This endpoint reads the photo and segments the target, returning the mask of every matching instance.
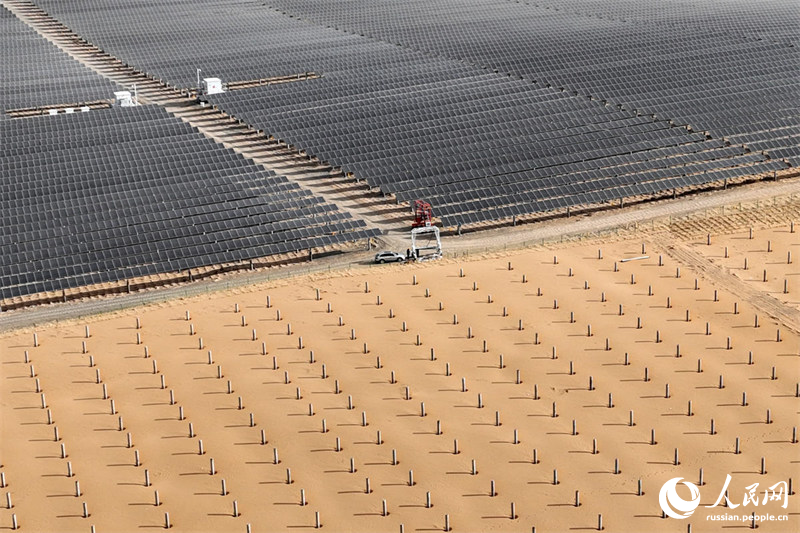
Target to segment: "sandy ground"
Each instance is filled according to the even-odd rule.
[[[573,531],[597,529],[599,514],[607,531],[709,531],[749,527],[749,523],[708,521],[711,514],[788,514],[788,521],[758,523],[762,532],[800,530],[800,500],[742,505],[746,487],[758,482],[757,493],[779,482],[800,479],[800,444],[792,443],[792,430],[798,423],[800,268],[800,228],[791,234],[788,224],[756,231],[680,241],[665,234],[604,244],[593,241],[421,265],[389,265],[361,271],[302,277],[223,294],[208,295],[37,330],[38,348],[29,329],[0,338],[2,430],[0,462],[12,508],[0,501],[0,528],[11,529],[13,514],[23,531],[145,531],[164,527],[166,512],[175,531],[284,531],[314,529],[316,511],[326,531],[443,531],[447,514],[452,531]],[[689,519],[662,518],[658,491],[669,478],[681,477],[696,484],[702,468],[701,505]],[[729,497],[737,509],[711,508],[730,473]],[[680,485],[677,494],[689,500],[689,489]]]
[[[749,230],[712,239],[711,245],[707,245],[708,241],[693,243],[693,248],[713,263],[757,290],[765,292],[786,305],[800,310],[800,250],[800,242],[796,239],[787,239],[787,228],[781,227],[762,230],[755,230],[751,238]],[[799,225],[794,231],[800,231]]]

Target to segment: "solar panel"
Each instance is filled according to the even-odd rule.
[[[120,90],[119,86],[100,76],[48,42],[12,14],[4,7],[0,5],[0,49],[2,49],[2,61],[0,61],[0,107],[4,111],[0,116],[0,120],[6,119],[6,110],[61,104],[74,104],[112,98],[114,90]]]
[[[355,220],[281,176],[274,175],[180,123],[158,106],[98,110],[90,113],[0,121],[3,168],[10,170],[0,175],[0,233],[8,251],[0,256],[0,299],[40,291],[45,285],[55,290],[104,281],[261,257],[264,248],[281,241],[285,251],[305,251],[316,236],[340,233],[345,240],[358,240],[377,234],[361,220]],[[84,138],[80,146],[60,146],[44,137],[57,133],[67,139]],[[148,132],[162,129],[173,130],[169,137],[149,137]],[[327,213],[329,224],[321,225],[313,215]],[[39,132],[41,125],[52,125],[53,132]]]
[[[517,216],[752,175],[763,175],[800,164],[800,110],[797,73],[800,20],[793,2],[638,2],[634,0],[552,0],[546,3],[463,0],[448,3],[382,0],[274,0],[270,6],[214,0],[122,3],[111,0],[42,0],[37,3],[89,41],[145,73],[183,88],[195,86],[198,68],[227,82],[314,71],[322,78],[212,95],[209,100],[230,114],[402,201],[428,199],[447,227]],[[56,288],[94,279],[185,268],[261,254],[301,250],[316,243],[368,236],[375,232],[283,178],[264,171],[162,111],[151,108],[21,120],[0,119],[3,128],[0,242],[13,250],[0,260],[0,279],[8,294],[37,290],[54,279]],[[0,102],[4,106],[93,97],[110,86],[0,9],[5,68]],[[31,49],[43,59],[26,65],[23,50]]]

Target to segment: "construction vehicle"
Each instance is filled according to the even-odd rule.
[[[433,215],[431,204],[422,200],[415,200],[413,204],[414,208],[414,221],[412,222],[411,237],[411,246],[410,250],[411,256],[414,260],[421,261],[436,259],[441,258],[442,254],[442,247],[439,228],[431,224]]]
[[[414,207],[414,221],[412,224],[412,228],[425,227],[430,227],[432,219],[432,208],[430,203],[422,200],[415,200],[413,205]]]

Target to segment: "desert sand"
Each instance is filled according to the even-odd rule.
[[[780,481],[800,480],[800,445],[791,441],[798,422],[800,369],[800,231],[786,225],[680,241],[655,234],[616,242],[587,241],[435,263],[385,266],[294,279],[8,334],[0,338],[2,432],[0,463],[11,508],[2,500],[0,527],[11,529],[13,515],[22,531],[145,531],[170,526],[177,531],[285,531],[315,529],[317,516],[325,531],[444,531],[447,519],[453,531],[574,531],[598,529],[599,514],[606,531],[667,531],[745,529],[751,524],[710,522],[707,516],[720,513],[788,515],[788,521],[757,523],[762,532],[800,530],[800,500],[742,506],[745,487],[759,482],[758,493]],[[675,476],[698,484],[702,468],[701,505],[689,519],[662,518],[658,489]],[[730,473],[729,497],[738,509],[711,508]]]

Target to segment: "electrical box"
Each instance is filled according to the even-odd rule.
[[[130,91],[119,91],[114,93],[116,100],[116,104],[122,107],[131,107],[136,105],[133,100]]]
[[[204,94],[210,95],[215,94],[223,93],[225,91],[219,78],[203,78]]]

